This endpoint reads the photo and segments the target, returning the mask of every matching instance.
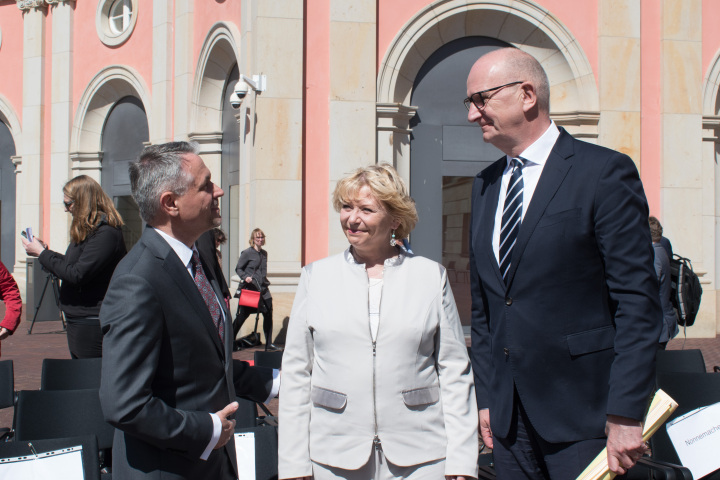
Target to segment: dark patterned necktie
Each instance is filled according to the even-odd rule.
[[[191,262],[192,262],[194,273],[193,277],[196,285],[202,297],[210,312],[213,321],[218,331],[221,342],[224,338],[224,323],[221,316],[220,307],[216,295],[203,270],[197,250],[193,250]]]
[[[500,270],[504,280],[507,284],[507,275],[510,269],[512,253],[521,223],[524,185],[522,175],[523,159],[519,158],[513,158],[511,164],[513,169],[507,190],[503,209],[500,236],[499,259]]]

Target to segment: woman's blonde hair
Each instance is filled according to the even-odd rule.
[[[338,182],[333,194],[333,206],[338,213],[344,204],[350,203],[358,198],[360,189],[364,186],[368,186],[373,196],[391,217],[400,223],[395,232],[396,239],[402,239],[408,237],[418,221],[418,217],[414,200],[409,196],[406,184],[392,165],[384,163],[359,168]]]
[[[256,233],[260,233],[264,238],[265,236],[265,235],[263,231],[259,228],[255,228],[251,233],[249,240],[249,242],[250,246],[254,246],[254,240]]]
[[[63,188],[63,192],[73,203],[71,228],[70,235],[73,242],[79,243],[85,240],[98,226],[104,219],[111,227],[118,227],[124,225],[120,214],[114,206],[112,201],[95,180],[85,175],[80,175],[67,182]]]

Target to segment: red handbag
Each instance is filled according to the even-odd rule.
[[[241,289],[238,304],[244,306],[254,308],[258,308],[260,297],[261,292],[247,289]]]

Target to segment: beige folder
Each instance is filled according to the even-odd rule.
[[[647,441],[667,419],[677,407],[678,405],[673,399],[662,390],[658,390],[654,396],[645,419],[643,431],[643,440]],[[580,475],[576,480],[611,480],[615,477],[614,473],[609,471],[606,448],[600,453]]]

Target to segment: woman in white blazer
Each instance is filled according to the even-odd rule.
[[[338,183],[332,198],[350,247],[346,252],[312,263],[303,269],[291,314],[283,362],[280,402],[279,477],[284,479],[309,478],[320,480],[332,478],[372,480],[391,478],[418,479],[462,479],[477,476],[477,412],[472,373],[460,321],[445,269],[434,261],[408,253],[401,245],[418,220],[416,210],[402,179],[390,164],[363,167]]]

